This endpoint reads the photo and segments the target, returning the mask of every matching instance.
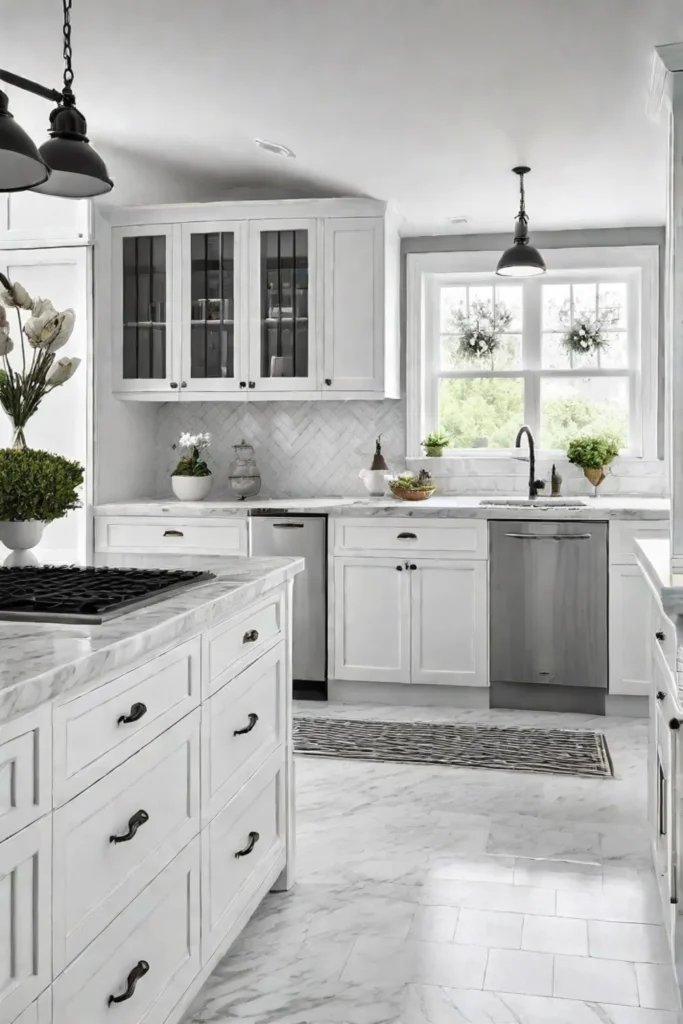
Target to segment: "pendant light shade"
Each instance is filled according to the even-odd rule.
[[[40,147],[40,155],[51,170],[50,178],[34,187],[34,191],[49,195],[70,198],[88,198],[108,192],[113,188],[113,183],[109,177],[104,161],[90,145],[86,135],[87,127],[85,119],[74,106],[61,106],[52,111],[50,139]]]
[[[0,192],[10,192],[26,190],[46,182],[51,173],[28,134],[17,124],[8,108],[8,96],[0,90]]]
[[[521,278],[539,275],[546,272],[546,267],[542,256],[538,250],[529,244],[528,231],[528,218],[525,208],[524,175],[529,172],[530,168],[521,166],[513,168],[513,172],[519,175],[520,183],[520,208],[516,220],[514,240],[513,245],[504,252],[499,261],[495,272],[501,276]]]

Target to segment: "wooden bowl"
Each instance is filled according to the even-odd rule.
[[[412,501],[420,501],[425,500],[433,495],[436,489],[435,487],[431,488],[428,490],[418,490],[406,489],[390,486],[392,494],[397,498],[401,500]]]

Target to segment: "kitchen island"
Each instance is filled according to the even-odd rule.
[[[109,1023],[114,1005],[125,1002],[127,1023],[174,1024],[270,888],[291,888],[294,868],[290,618],[293,577],[304,567],[301,559],[214,559],[215,579],[99,625],[69,625],[29,622],[0,622],[0,891],[12,895],[0,900],[0,945],[12,970],[4,972],[0,992],[0,1021],[26,1024]]]

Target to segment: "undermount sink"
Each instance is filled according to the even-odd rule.
[[[564,498],[560,497],[536,498],[537,499],[509,497],[510,498],[497,498],[485,499],[480,502],[481,506],[496,507],[513,507],[542,509],[565,508],[577,508],[586,507],[586,502],[581,498]]]

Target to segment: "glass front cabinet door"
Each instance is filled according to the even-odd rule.
[[[182,318],[183,328],[181,388],[188,393],[248,392],[248,374],[247,331],[243,316],[242,290],[244,286],[243,259],[243,236],[246,232],[246,224],[224,222],[184,224],[182,228]]]
[[[304,392],[320,389],[317,346],[317,307],[320,290],[318,282],[322,269],[319,263],[318,221],[314,220],[285,220],[251,221],[249,227],[249,318],[250,328],[248,390],[253,399],[263,392]]]
[[[115,341],[113,360],[114,390],[121,392],[168,392],[169,399],[180,390],[179,367],[175,354],[172,326],[173,266],[172,253],[173,227],[151,225],[143,227],[121,227],[112,229],[112,251],[113,299],[112,320]]]

